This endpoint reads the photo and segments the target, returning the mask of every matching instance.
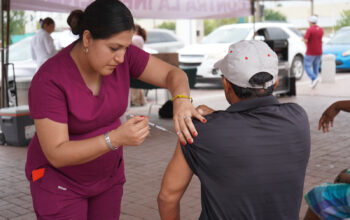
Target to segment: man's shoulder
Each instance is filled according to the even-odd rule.
[[[196,119],[193,121],[195,126],[197,130],[214,130],[220,126],[220,127],[227,123],[228,121],[233,122],[239,122],[237,123],[228,123],[232,126],[237,126],[237,127],[241,126],[241,123],[245,121],[248,112],[254,113],[256,117],[262,116],[261,112],[262,113],[266,112],[270,115],[272,114],[276,114],[276,118],[282,119],[278,116],[283,116],[283,118],[294,118],[298,120],[308,122],[308,117],[306,112],[303,107],[296,103],[287,102],[289,103],[279,103],[274,105],[268,106],[260,107],[246,111],[231,112],[227,110],[216,111],[211,114],[205,116],[207,123],[203,123]],[[278,109],[278,111],[274,111],[273,109]],[[255,114],[255,113],[259,112],[259,114]]]
[[[288,109],[290,110],[289,114],[293,114],[297,113],[306,115],[306,113],[305,109],[301,106],[299,104],[295,103],[287,102],[289,103],[281,103],[280,105],[282,109]]]
[[[304,108],[298,104],[296,103],[291,102],[287,102],[285,103],[280,103],[280,106],[286,108],[291,108],[296,110],[305,112]]]

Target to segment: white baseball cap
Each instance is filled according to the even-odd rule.
[[[317,24],[318,18],[319,17],[312,15],[314,16],[310,16],[308,20],[310,22],[315,24],[316,22]]]
[[[225,78],[234,84],[240,87],[245,88],[267,88],[275,84],[278,76],[278,58],[275,52],[264,42],[256,40],[249,40],[245,41],[241,41],[230,45],[227,55],[222,59],[218,61],[214,64],[214,68],[220,69]],[[263,85],[253,85],[249,83],[251,77],[260,72],[267,72],[273,76],[272,80],[268,81]]]

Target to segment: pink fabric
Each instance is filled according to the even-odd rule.
[[[250,0],[202,0],[200,1],[188,0],[121,0],[131,11],[134,17],[139,18],[156,18],[167,19],[212,18],[221,18],[238,17],[251,15],[250,5]],[[80,9],[84,10],[88,4],[89,4],[94,0],[18,0],[11,0],[11,9],[20,10],[37,10],[63,12],[69,12],[76,9]]]
[[[29,105],[31,117],[35,119],[48,118],[54,121],[68,124],[69,134],[70,140],[79,140],[97,136],[120,126],[120,122],[119,117],[123,115],[127,107],[130,76],[136,78],[140,76],[148,61],[150,55],[134,46],[130,46],[126,51],[124,63],[118,65],[114,72],[110,75],[103,77],[102,82],[101,89],[98,95],[94,96],[91,91],[85,84],[76,66],[69,53],[74,43],[73,43],[43,64],[42,66],[33,78],[29,92]],[[68,178],[72,185],[76,183],[81,183],[92,184],[104,178],[117,174],[116,179],[119,181],[124,179],[124,170],[122,156],[122,147],[118,150],[109,152],[94,160],[85,164],[61,168],[58,170]],[[50,166],[41,149],[37,135],[35,135],[32,140],[28,149],[26,167],[26,173],[28,180],[31,180],[31,174],[32,170],[45,166]]]

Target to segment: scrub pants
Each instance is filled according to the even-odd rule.
[[[80,184],[78,189],[76,189],[61,178],[59,173],[52,168],[46,168],[45,175],[40,179],[34,182],[30,181],[30,187],[33,200],[33,206],[38,220],[102,220],[118,220],[120,215],[121,200],[123,192],[123,185],[124,181],[111,184],[111,182],[116,182],[111,179],[107,179],[101,182],[92,184],[87,186]]]
[[[318,76],[319,71],[320,67],[321,59],[321,55],[315,56],[305,55],[304,60],[304,68],[307,74],[312,81],[314,81]]]

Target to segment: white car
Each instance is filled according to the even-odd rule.
[[[33,36],[21,40],[9,46],[9,64],[7,65],[8,69],[8,85],[6,86],[7,90],[8,98],[8,102],[9,106],[14,106],[17,98],[19,104],[27,104],[27,94],[30,83],[37,70],[36,64],[31,56],[31,41]],[[58,51],[72,42],[78,38],[74,35],[68,30],[60,32],[54,32],[50,35],[53,37],[55,46]],[[16,80],[16,84],[14,84],[14,76]],[[0,83],[1,81],[1,73],[0,71]],[[16,92],[18,97],[15,96]]]
[[[197,67],[197,80],[206,79],[213,79],[220,78],[219,72],[213,68],[213,64],[218,60],[224,57],[228,49],[230,44],[243,40],[252,40],[252,39],[269,41],[276,40],[288,40],[288,54],[281,54],[277,53],[280,59],[284,61],[288,61],[291,76],[294,76],[297,80],[302,77],[304,71],[303,64],[303,58],[306,51],[306,47],[303,41],[301,33],[290,24],[284,23],[255,23],[255,25],[251,23],[245,23],[243,24],[235,24],[222,26],[216,29],[203,39],[201,43],[187,46],[179,51],[179,63],[181,68],[193,68]]]
[[[144,45],[144,50],[150,53],[175,53],[180,49],[184,47],[184,43],[179,39],[173,31],[165,29],[149,29],[151,30],[147,30],[147,40]]]
[[[16,81],[31,80],[35,73],[37,68],[36,65],[31,56],[31,42],[33,35],[17,42],[9,46],[9,63],[10,63],[8,75],[9,80],[13,80],[13,68],[14,66],[14,70]],[[79,37],[74,35],[68,30],[60,32],[53,32],[51,35],[54,40],[54,43],[57,50],[59,50],[67,46]]]

